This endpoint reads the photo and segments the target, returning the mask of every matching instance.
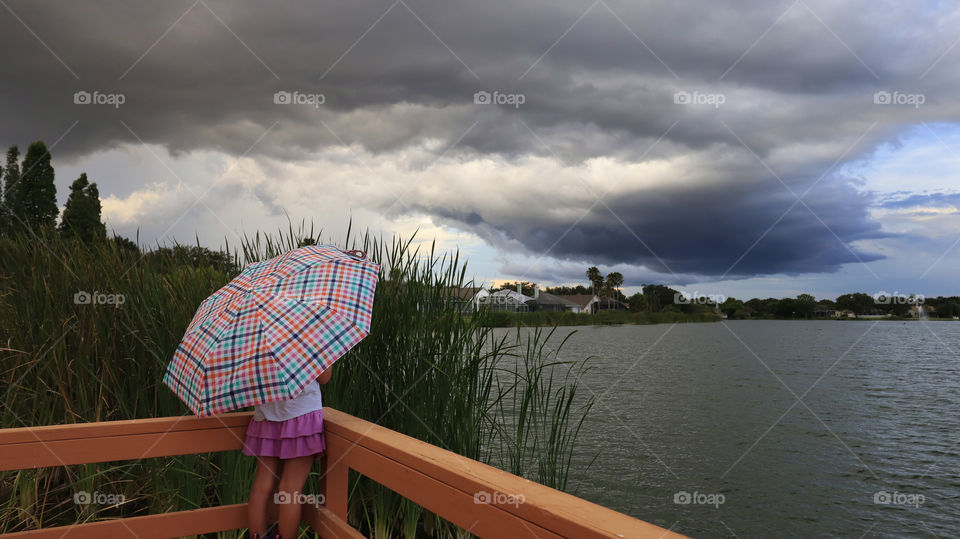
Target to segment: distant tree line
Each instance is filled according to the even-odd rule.
[[[849,311],[858,317],[863,315],[903,317],[911,316],[911,307],[919,302],[929,317],[951,318],[960,315],[960,300],[959,296],[926,298],[918,302],[916,297],[900,297],[878,298],[861,292],[842,294],[834,300],[827,299],[817,300],[813,295],[804,293],[794,297],[741,300],[733,297],[685,298],[680,291],[662,284],[641,284],[641,291],[626,298],[618,289],[623,283],[623,275],[613,272],[604,277],[596,266],[587,269],[586,276],[590,286],[580,284],[544,288],[547,293],[560,295],[595,294],[601,297],[612,297],[627,303],[630,311],[647,313],[668,312],[692,314],[714,313],[726,315],[729,319],[808,319],[829,317],[838,312]],[[524,282],[506,282],[489,290],[493,292],[502,289],[517,290],[518,284],[523,295],[534,296],[535,283]]]
[[[590,289],[582,285],[570,286],[546,287],[544,291],[551,294],[562,295],[592,294],[602,297],[610,297],[622,301],[627,299],[618,288],[623,285],[624,279],[622,274],[618,272],[612,272],[605,277],[596,266],[587,269],[586,275],[591,285]],[[522,294],[533,297],[537,284],[524,281],[522,282],[506,282],[489,289],[490,292],[507,289],[516,291],[519,284]]]
[[[908,298],[878,298],[861,292],[842,294],[834,300],[827,299],[815,300],[810,294],[802,294],[794,298],[754,298],[744,302],[729,297],[719,308],[731,318],[759,317],[764,318],[814,318],[830,311],[849,311],[856,315],[889,315],[895,317],[903,317],[910,316],[912,307],[918,303],[930,317],[950,318],[960,315],[960,297],[956,296],[925,297],[921,302]]]
[[[630,310],[637,312],[651,312],[674,311],[693,313],[710,311],[719,312],[731,319],[748,319],[752,318],[771,319],[808,319],[830,317],[836,312],[849,311],[858,317],[863,315],[906,317],[911,315],[911,308],[918,303],[915,298],[878,298],[861,292],[844,294],[833,300],[828,299],[818,300],[813,296],[805,293],[794,297],[740,300],[731,296],[716,302],[704,301],[677,301],[680,292],[666,285],[642,285],[642,291],[628,297]],[[950,318],[960,315],[960,296],[939,296],[934,298],[924,298],[919,304],[930,317]]]
[[[162,270],[171,270],[177,267],[190,266],[194,267],[211,266],[227,272],[238,272],[239,263],[235,256],[223,251],[214,251],[198,245],[192,246],[176,245],[144,251],[132,240],[115,234],[108,240],[105,225],[102,221],[102,208],[97,184],[90,181],[84,172],[70,186],[70,192],[62,213],[58,207],[55,174],[50,151],[42,140],[30,144],[22,160],[17,144],[7,150],[5,163],[0,166],[2,185],[0,192],[0,238],[15,239],[22,241],[40,241],[52,234],[59,234],[63,239],[87,244],[109,241],[129,255],[132,264],[145,263]]]

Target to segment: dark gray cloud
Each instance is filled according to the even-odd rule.
[[[627,163],[687,158],[697,164],[677,167],[677,179],[662,178],[657,186],[627,184],[606,205],[595,205],[577,226],[535,206],[506,215],[491,196],[458,201],[462,195],[437,186],[410,206],[477,233],[497,245],[539,253],[555,243],[550,255],[564,259],[636,264],[667,273],[738,276],[834,271],[842,265],[879,258],[854,247],[853,242],[885,237],[867,211],[872,202],[852,179],[836,175],[836,164],[867,156],[879,143],[893,141],[904,126],[924,122],[956,122],[960,117],[956,91],[960,50],[952,51],[958,12],[946,6],[855,1],[591,2],[289,2],[273,4],[205,0],[161,3],[13,1],[0,14],[0,48],[6,75],[0,81],[0,143],[52,142],[78,121],[54,153],[68,159],[124,144],[157,143],[175,154],[200,149],[286,160],[305,160],[329,145],[357,145],[373,155],[389,155],[436,140],[434,155],[467,161],[495,155],[517,164],[529,156],[551,157],[572,168],[597,157]],[[324,94],[323,106],[275,105],[273,93],[283,90]],[[475,91],[524,94],[523,106],[473,105]],[[120,108],[72,103],[75,91],[124,94]],[[874,93],[923,94],[923,106],[874,104]],[[677,91],[724,96],[722,106],[674,104]],[[593,201],[566,197],[554,201],[585,212]],[[554,188],[546,177],[537,188],[548,197]],[[799,194],[813,186],[801,205],[787,187]],[[490,192],[498,190],[502,178],[490,177]]]
[[[574,260],[587,260],[606,265],[624,263],[643,266],[672,276],[676,282],[689,282],[691,275],[724,276],[734,278],[773,273],[793,274],[836,271],[844,264],[868,262],[883,258],[876,254],[864,252],[849,244],[853,241],[891,237],[867,217],[869,197],[861,193],[847,180],[839,179],[822,183],[806,197],[797,198],[811,182],[793,185],[795,196],[782,184],[773,179],[749,185],[716,185],[693,190],[669,189],[656,193],[642,192],[586,208],[583,219],[575,226],[564,220],[551,221],[538,212],[536,201],[531,201],[529,213],[504,222],[489,222],[477,214],[457,214],[437,207],[428,210],[469,227],[490,242],[508,247],[508,240],[517,240],[530,252]]]

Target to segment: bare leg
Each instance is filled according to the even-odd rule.
[[[307,476],[314,461],[314,455],[307,456],[284,460],[283,468],[278,489],[281,494],[281,498],[288,503],[279,504],[278,509],[279,522],[278,531],[282,539],[296,539],[302,514],[300,495]]]
[[[280,461],[278,457],[263,456],[257,457],[258,465],[248,501],[248,527],[251,534],[256,533],[262,535],[266,532],[266,518],[269,505],[272,505],[272,500],[274,488],[280,476]]]
[[[268,526],[278,520],[278,507],[276,501],[276,495],[279,489],[279,478],[282,474],[283,464],[283,460],[280,460],[279,470],[277,472],[277,479],[275,482],[272,493],[268,499],[266,514],[267,519],[266,521]]]
[[[279,489],[279,481],[282,474],[284,460],[279,458],[279,465],[276,471],[276,478],[272,492],[267,504],[267,521],[268,526],[278,521],[278,506],[276,502],[277,498],[276,496]]]

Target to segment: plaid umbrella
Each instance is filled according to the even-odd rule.
[[[249,265],[229,283],[201,303],[162,379],[196,415],[203,417],[258,404],[292,398],[369,333],[379,265],[366,261],[361,251],[345,252],[331,245],[312,245],[296,249],[277,257]]]

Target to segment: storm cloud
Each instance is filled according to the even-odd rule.
[[[415,211],[477,236],[503,251],[575,262],[636,265],[660,274],[723,277],[830,272],[883,257],[856,244],[889,236],[868,211],[876,201],[858,178],[842,173],[843,164],[869,158],[876,147],[895,140],[905,125],[958,121],[960,105],[956,95],[960,50],[954,50],[960,13],[954,8],[891,2],[764,1],[706,2],[427,2],[419,1],[262,3],[197,1],[132,4],[125,2],[11,2],[0,13],[0,48],[3,59],[0,135],[5,145],[40,139],[56,144],[57,159],[74,159],[115,148],[159,145],[176,157],[201,150],[258,160],[263,176],[283,171],[272,163],[320,162],[356,169],[336,185],[319,179],[314,187],[351,205],[398,218]],[[253,190],[273,214],[285,206],[280,177]],[[123,95],[123,104],[75,104],[76,93]],[[402,196],[357,196],[371,180]],[[129,194],[145,186],[135,183],[116,190]]]

